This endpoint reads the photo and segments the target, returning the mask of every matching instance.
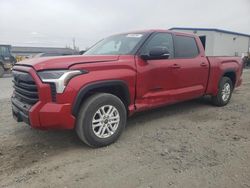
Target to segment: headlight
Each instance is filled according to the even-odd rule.
[[[87,71],[77,70],[47,70],[49,71],[44,71],[38,72],[38,74],[41,80],[45,83],[54,83],[56,87],[56,92],[59,93],[63,93],[64,90],[70,79],[74,77],[75,76],[82,74],[87,73]]]

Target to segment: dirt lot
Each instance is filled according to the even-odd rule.
[[[0,179],[0,187],[108,187],[127,187],[180,187],[191,188],[218,187],[237,188],[241,187],[250,188],[250,70],[244,72],[244,85],[236,90],[229,105],[221,108],[211,106],[208,99],[201,99],[170,106],[136,115],[128,121],[128,126],[118,142],[108,147],[97,149],[90,149],[80,142],[73,131],[40,131],[31,129],[23,123],[17,123],[12,119],[10,102],[9,98],[11,91],[11,77],[0,79]]]

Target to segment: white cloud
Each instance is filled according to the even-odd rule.
[[[231,30],[250,34],[250,0],[211,0],[207,1],[203,0],[130,0],[123,1],[117,0],[107,0],[103,1],[97,0],[42,0],[0,0],[0,43],[8,43],[14,45],[27,45],[27,41],[35,41],[32,46],[63,46],[72,44],[72,38],[76,38],[76,43],[82,48],[89,46],[100,39],[110,34],[134,30],[143,29],[161,28],[165,29],[176,26],[183,27],[210,27]]]

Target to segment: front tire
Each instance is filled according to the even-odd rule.
[[[92,147],[101,147],[109,145],[117,140],[121,134],[124,129],[126,124],[127,114],[126,109],[122,101],[116,96],[111,94],[105,93],[99,93],[91,96],[83,103],[78,115],[77,120],[76,127],[76,131],[79,138],[86,144]]]
[[[214,105],[219,106],[223,106],[227,105],[231,98],[233,90],[233,85],[231,79],[227,77],[223,77],[220,82],[219,84],[218,93],[216,96],[212,96],[212,101]]]

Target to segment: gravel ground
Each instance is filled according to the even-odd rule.
[[[3,99],[9,98],[12,92],[12,79],[11,74],[5,74],[3,78],[0,78],[0,100]]]
[[[209,105],[209,99],[200,99],[182,103],[147,112],[140,113],[129,119],[127,127],[120,139],[114,145],[98,149],[91,149],[82,144],[73,131],[40,131],[31,129],[23,123],[16,123],[12,118],[9,96],[11,95],[11,77],[0,79],[0,171],[0,187],[91,187],[102,188],[118,187],[122,188],[135,187],[168,187],[203,188],[207,187],[250,188],[250,70],[245,70],[244,75],[244,84],[234,92],[231,102],[227,106],[219,108]]]

